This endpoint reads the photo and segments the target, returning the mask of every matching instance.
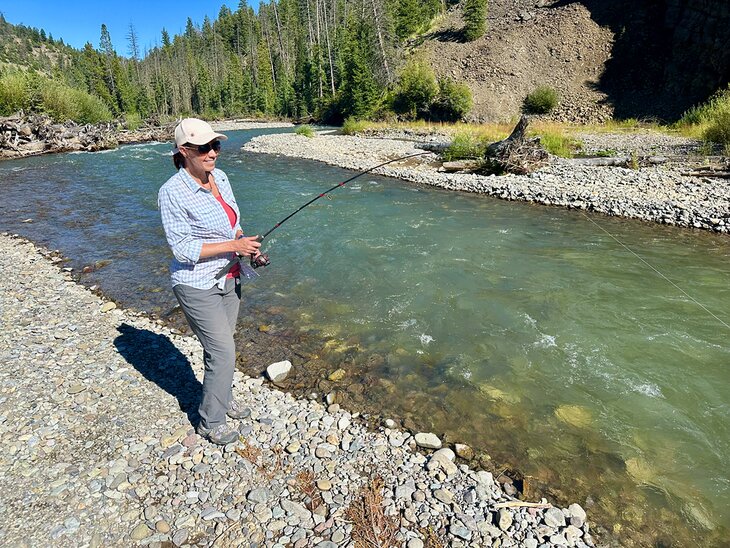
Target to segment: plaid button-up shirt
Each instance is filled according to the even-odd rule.
[[[170,265],[172,285],[182,284],[201,289],[208,289],[216,285],[215,274],[236,255],[232,253],[200,259],[203,243],[215,243],[234,239],[237,231],[241,230],[240,223],[240,212],[227,177],[223,171],[216,169],[212,172],[216,184],[224,201],[236,212],[237,221],[233,228],[225,211],[210,191],[197,184],[185,169],[183,167],[160,188],[158,195],[158,204],[166,237],[174,257]]]

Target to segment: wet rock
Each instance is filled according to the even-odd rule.
[[[585,511],[578,503],[574,503],[569,505],[568,509],[570,516],[570,521],[572,525],[579,528],[583,527],[587,516]]]

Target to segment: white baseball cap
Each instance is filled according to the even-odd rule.
[[[223,140],[227,140],[227,136],[216,132],[212,128],[207,122],[196,118],[186,118],[181,120],[175,129],[175,142],[176,148],[174,152],[178,151],[179,147],[187,143],[195,145],[204,145],[216,139]]]

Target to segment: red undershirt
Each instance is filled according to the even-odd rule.
[[[222,195],[219,194],[216,198],[217,200],[222,206],[227,215],[232,228],[236,225],[237,217],[235,211],[223,200]],[[231,278],[239,276],[240,272],[240,264],[237,262],[230,270],[226,277]]]

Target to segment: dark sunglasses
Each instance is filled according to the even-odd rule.
[[[199,154],[206,154],[213,150],[217,153],[221,150],[221,141],[216,140],[209,143],[202,145],[192,145],[188,144],[182,145],[186,148],[194,150],[197,150]]]

